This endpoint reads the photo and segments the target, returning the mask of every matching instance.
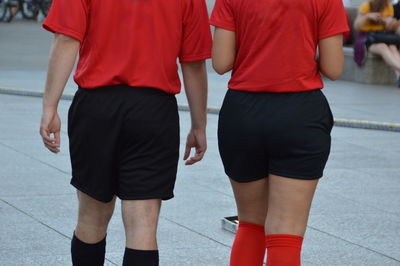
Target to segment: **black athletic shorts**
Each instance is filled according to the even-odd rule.
[[[331,140],[330,134],[333,126],[333,117],[328,103],[321,90],[293,93],[263,93],[228,90],[220,113],[218,131],[219,148],[226,174],[236,182],[249,182],[258,180],[266,177],[270,174],[291,178],[309,180],[321,178],[330,152]]]
[[[81,88],[77,91],[69,110],[68,132],[70,143],[70,152],[72,167],[72,177],[71,184],[79,190],[100,201],[105,202],[111,201],[115,195],[124,200],[162,199],[167,200],[172,198],[176,177],[179,154],[179,118],[175,96],[153,88],[130,87],[125,85],[119,85],[88,90]]]

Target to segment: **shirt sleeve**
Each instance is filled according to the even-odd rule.
[[[188,62],[204,60],[210,58],[211,58],[212,40],[210,27],[208,21],[208,12],[205,0],[189,0],[184,12],[182,39],[181,49],[179,55],[180,62]]]
[[[358,12],[361,13],[366,14],[370,12],[370,6],[369,2],[365,2],[359,7]]]
[[[330,37],[336,35],[345,33],[350,30],[348,22],[347,14],[343,5],[342,0],[328,0],[322,10],[321,15],[319,19],[318,30],[318,40]]]
[[[230,3],[228,0],[216,0],[216,2],[211,16],[210,23],[213,26],[232,31],[236,30],[234,17]]]
[[[47,17],[43,23],[43,28],[51,32],[63,34],[78,40],[81,42],[83,41],[88,23],[88,8],[86,4],[85,0],[54,0],[51,7],[50,11]]]
[[[395,14],[393,5],[389,5],[388,8],[388,16],[393,17],[394,17]]]

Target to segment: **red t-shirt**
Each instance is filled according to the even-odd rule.
[[[204,0],[105,0],[54,0],[49,15],[42,26],[49,31],[64,34],[81,41],[80,56],[74,79],[79,86],[90,89],[102,86],[125,84],[132,86],[151,87],[173,94],[179,93],[181,85],[178,74],[177,57],[182,62],[198,61],[210,58],[212,42],[208,18],[207,8]]]
[[[349,31],[347,17],[342,0],[248,0],[217,0],[210,21],[213,26],[236,32],[237,53],[231,79],[228,85],[230,89],[259,92],[295,92],[319,89],[324,86],[319,71],[318,64],[315,60],[318,40]]]

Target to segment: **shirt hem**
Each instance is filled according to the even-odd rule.
[[[319,37],[318,35],[318,40],[320,40],[330,37],[340,34],[342,34],[346,33],[350,31],[351,30],[347,27],[348,28],[343,28],[339,30],[332,31],[328,33],[320,35]]]
[[[61,34],[66,35],[75,39],[81,42],[83,42],[83,37],[78,33],[70,29],[68,29],[54,25],[46,23],[44,23],[43,26],[44,29],[53,33],[57,33]]]
[[[226,24],[226,23],[221,22],[214,19],[210,20],[209,23],[215,27],[221,28],[227,30],[232,31],[236,31],[236,28],[234,26]]]
[[[193,56],[181,58],[178,60],[182,63],[187,62],[191,62],[205,60],[211,58],[211,54],[209,53],[207,54],[200,55],[196,56]]]

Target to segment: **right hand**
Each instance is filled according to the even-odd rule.
[[[373,12],[366,14],[367,18],[374,21],[375,22],[383,22],[383,20],[381,14],[382,13],[376,12]]]
[[[206,134],[205,129],[191,129],[188,135],[186,145],[185,153],[184,155],[185,165],[192,165],[202,160],[207,149],[207,145]],[[195,150],[195,155],[191,157],[190,158],[190,154],[193,147]]]
[[[45,147],[50,151],[56,154],[60,152],[60,139],[61,121],[57,112],[57,110],[50,109],[48,110],[44,109],[42,115],[40,129],[40,134],[42,138]]]

